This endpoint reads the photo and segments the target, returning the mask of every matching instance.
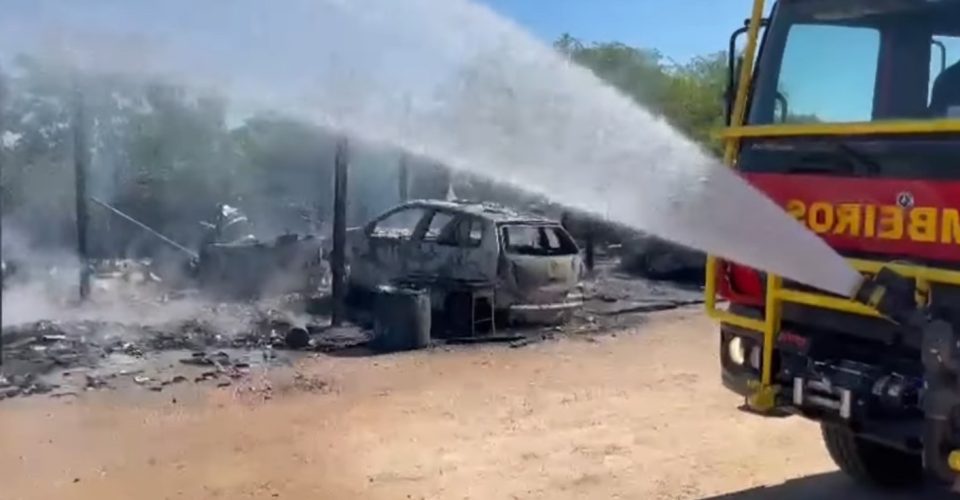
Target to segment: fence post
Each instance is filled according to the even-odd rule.
[[[335,170],[334,187],[333,228],[332,235],[333,245],[331,258],[332,292],[333,305],[332,314],[332,326],[340,326],[344,320],[345,310],[346,274],[345,270],[346,246],[346,218],[349,151],[349,144],[347,138],[341,138],[337,143],[334,161]]]
[[[0,131],[5,130],[4,116],[7,99],[7,92],[6,81],[2,72],[0,70]],[[5,213],[3,205],[6,197],[6,193],[2,179],[0,179],[0,261],[3,262],[2,247],[3,236],[2,223],[2,218]],[[4,277],[0,271],[0,367],[3,363],[3,341],[2,337],[3,297]],[[0,144],[0,178],[2,177],[2,173],[6,165],[6,148]]]
[[[89,163],[89,155],[87,139],[85,108],[82,92],[79,83],[75,83],[74,94],[73,152],[74,160],[75,187],[77,246],[78,258],[80,263],[79,286],[79,292],[81,300],[86,300],[90,292],[90,267],[88,251],[88,224],[89,218],[87,198],[87,175]]]
[[[401,153],[399,161],[399,173],[398,184],[400,202],[403,203],[409,201],[409,159],[406,153]]]

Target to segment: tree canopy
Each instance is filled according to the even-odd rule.
[[[564,34],[554,44],[555,48],[577,63],[591,70],[600,78],[632,98],[643,107],[664,117],[687,136],[704,145],[708,150],[719,153],[721,145],[712,135],[724,122],[724,104],[723,97],[726,87],[727,56],[724,51],[697,57],[685,63],[677,63],[665,57],[657,50],[633,47],[617,42],[587,44],[569,34]]]

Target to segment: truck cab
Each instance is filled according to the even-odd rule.
[[[752,16],[731,42],[731,65],[725,162],[868,276],[889,265],[916,280],[918,301],[960,321],[960,0],[781,0],[772,5],[756,0]],[[860,480],[882,486],[913,486],[925,480],[935,468],[938,479],[948,479],[960,445],[960,417],[946,425],[958,429],[938,442],[943,448],[933,459],[924,453],[925,423],[930,417],[924,406],[929,378],[924,368],[921,339],[911,331],[854,301],[812,289],[744,265],[710,257],[707,266],[707,309],[720,323],[719,355],[724,386],[746,397],[745,409],[766,416],[800,415],[821,424],[827,450],[842,470]],[[739,34],[746,47],[736,50]]]

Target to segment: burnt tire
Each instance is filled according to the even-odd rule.
[[[858,437],[845,427],[823,423],[821,427],[824,442],[832,459],[841,470],[856,481],[869,486],[887,489],[904,489],[920,486],[924,480],[924,475],[921,455],[909,453]]]

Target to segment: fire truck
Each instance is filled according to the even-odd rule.
[[[960,335],[960,235],[960,0],[780,0],[773,4],[755,0],[751,17],[731,36],[725,160],[728,165],[844,256],[864,277],[864,286],[849,298],[827,293],[739,263],[709,257],[706,280],[706,308],[720,324],[719,352],[723,386],[745,397],[744,410],[767,417],[802,416],[820,424],[826,449],[841,470],[858,480],[885,487],[914,487],[932,478],[956,485],[960,466]]]

